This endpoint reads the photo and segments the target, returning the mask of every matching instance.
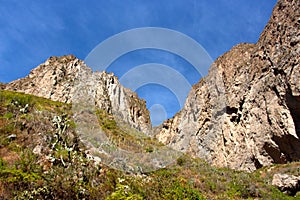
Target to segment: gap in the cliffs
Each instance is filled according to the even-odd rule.
[[[158,126],[165,120],[173,117],[183,106],[186,98],[193,84],[197,83],[201,77],[199,73],[191,64],[181,57],[172,53],[163,50],[153,49],[142,49],[133,51],[121,56],[112,63],[106,70],[108,72],[113,72],[119,79],[122,85],[136,92],[140,98],[146,100],[147,109],[150,111],[150,117],[153,126]]]
[[[167,88],[158,84],[148,84],[146,85],[141,87],[136,90],[140,98],[145,99],[147,103],[147,107],[150,112],[151,121],[154,127],[155,126],[161,124],[162,122],[163,121],[169,118],[172,118],[176,113],[178,111],[181,109],[180,105],[174,93]]]

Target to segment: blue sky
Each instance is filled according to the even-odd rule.
[[[24,0],[0,0],[0,82],[8,82],[26,76],[34,67],[43,62],[49,57],[54,55],[58,56],[72,54],[84,60],[88,53],[101,42],[110,37],[123,31],[143,27],[161,27],[178,31],[192,38],[202,45],[213,60],[237,44],[243,42],[255,43],[258,39],[271,14],[273,8],[276,2],[275,0],[189,0],[91,0],[67,0],[63,1],[47,0],[40,1]],[[151,49],[143,49],[122,56],[111,65],[107,70],[112,71],[120,77],[134,66],[152,62],[159,63],[171,66],[185,76],[191,84],[196,83],[200,77],[189,63],[183,59],[169,52]],[[156,104],[163,105],[167,117],[172,117],[180,108],[175,96],[166,88],[153,83],[137,89],[139,96],[147,100],[148,108]],[[155,125],[162,120],[160,116],[152,116]]]

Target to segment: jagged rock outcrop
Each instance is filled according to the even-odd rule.
[[[249,171],[274,163],[283,163],[300,160],[300,63],[300,0],[279,0],[273,11],[272,15],[257,44],[241,44],[234,47],[214,62],[207,77],[203,78],[198,84],[194,85],[186,101],[184,108],[171,119],[164,122],[161,129],[156,136],[160,141],[174,148],[205,159],[214,165]]]
[[[145,101],[138,98],[137,94],[122,86],[114,75],[104,72],[92,72],[92,70],[84,64],[84,62],[71,55],[67,56],[57,57],[50,57],[47,61],[31,71],[27,77],[8,83],[5,87],[5,89],[31,94],[57,101],[68,103],[78,103],[79,99],[84,100],[82,103],[90,103],[90,106],[95,106],[100,109],[106,110],[108,113],[112,113],[118,120],[127,123],[132,127],[149,134],[151,127],[149,112],[146,108],[146,104]],[[88,96],[85,96],[86,92],[89,91]],[[87,91],[83,90],[83,85]],[[88,99],[89,95],[92,99]]]

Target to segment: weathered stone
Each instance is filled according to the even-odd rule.
[[[289,195],[294,196],[299,190],[300,192],[300,177],[298,176],[289,175],[285,174],[274,174],[272,182],[272,185],[276,186],[281,191]]]
[[[296,161],[300,159],[300,78],[300,45],[299,41],[300,27],[299,19],[300,15],[300,1],[290,0],[279,0],[268,23],[257,44],[241,44],[234,47],[215,61],[212,65],[207,77],[201,79],[199,83],[194,85],[186,101],[184,108],[171,119],[165,121],[156,135],[158,140],[178,150],[190,153],[194,156],[202,158],[215,165],[250,171],[274,163],[285,163],[291,161]]]
[[[11,140],[15,140],[17,138],[16,134],[12,134],[8,136],[7,135],[7,139]]]
[[[139,130],[149,134],[151,130],[151,125],[149,111],[147,110],[145,101],[138,98],[137,94],[122,86],[114,75],[104,72],[94,72],[81,61],[72,55],[67,56],[57,57],[50,57],[47,61],[31,71],[27,77],[9,83],[5,86],[7,90],[13,90],[46,98],[56,101],[71,103],[77,102],[81,100],[91,105],[104,110],[115,115],[117,120],[122,121]],[[89,96],[93,99],[88,99]]]

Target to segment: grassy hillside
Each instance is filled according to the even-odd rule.
[[[80,141],[75,132],[75,125],[72,120],[71,105],[64,104],[33,96],[19,93],[0,90],[0,199],[124,199],[211,199],[297,199],[285,195],[269,184],[274,173],[281,172],[300,175],[300,163],[293,163],[285,165],[277,165],[259,170],[253,173],[240,172],[228,169],[212,167],[200,159],[193,159],[186,155],[181,156],[174,164],[163,169],[143,174],[126,174],[89,159],[85,153],[86,148]],[[102,111],[97,111],[100,126],[115,145],[123,149],[135,152],[154,152],[161,144],[153,139],[149,138],[138,132],[124,126],[118,126],[113,117]]]

